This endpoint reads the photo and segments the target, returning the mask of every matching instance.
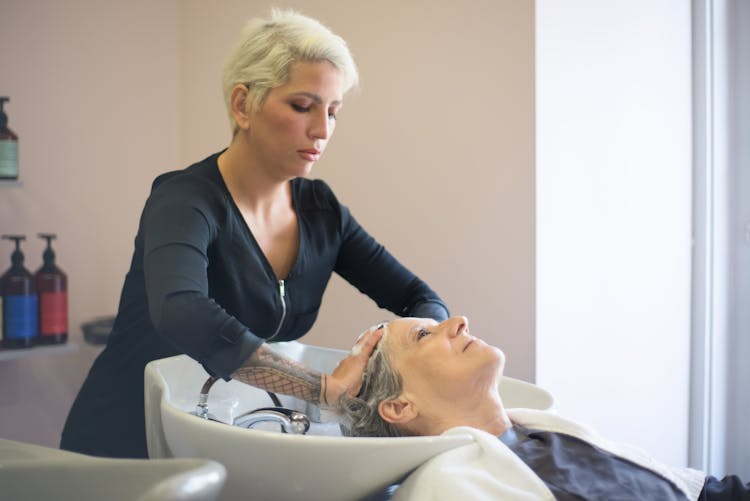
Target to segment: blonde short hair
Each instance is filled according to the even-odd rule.
[[[270,19],[256,18],[249,20],[241,32],[238,44],[231,52],[223,70],[223,92],[232,130],[236,131],[237,125],[231,113],[231,91],[238,84],[248,84],[251,91],[253,105],[258,107],[262,104],[270,89],[282,85],[288,81],[292,64],[299,61],[311,62],[328,61],[341,72],[344,79],[344,93],[357,86],[359,79],[357,67],[345,41],[316,20],[291,10],[279,10],[273,9]]]

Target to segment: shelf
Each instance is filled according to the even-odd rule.
[[[57,345],[41,345],[30,348],[18,349],[0,349],[0,361],[11,360],[15,360],[40,356],[54,355],[77,351],[78,347],[75,343],[67,342],[68,343]]]

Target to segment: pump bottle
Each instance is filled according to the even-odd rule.
[[[19,171],[18,164],[18,136],[7,127],[8,119],[7,115],[4,111],[4,103],[10,100],[4,96],[0,98],[0,179],[8,179],[13,180],[18,178]]]
[[[2,293],[3,317],[3,348],[27,348],[34,345],[37,337],[38,307],[38,301],[32,275],[23,267],[24,257],[20,249],[20,241],[26,240],[24,235],[2,235],[2,238],[15,241],[15,249],[11,256],[12,265],[0,279],[0,293]]]
[[[68,324],[68,313],[67,280],[66,274],[55,265],[55,254],[51,246],[51,241],[56,238],[55,234],[38,233],[39,238],[46,239],[47,246],[43,253],[43,264],[35,274],[35,283],[39,301],[38,318],[39,335],[36,341],[40,344],[58,344],[67,342]]]

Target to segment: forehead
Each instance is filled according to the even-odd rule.
[[[289,78],[286,83],[282,84],[278,89],[291,93],[302,90],[315,91],[316,94],[326,93],[323,97],[332,100],[341,101],[343,89],[343,76],[340,70],[331,63],[327,61],[299,61],[292,64],[290,69]]]
[[[434,319],[414,318],[407,317],[398,319],[393,321],[388,324],[388,333],[386,337],[389,353],[397,352],[412,347],[416,341],[416,336],[420,329],[433,327],[438,324]]]

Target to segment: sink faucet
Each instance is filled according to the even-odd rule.
[[[305,414],[285,408],[280,406],[280,402],[275,394],[269,392],[269,394],[277,405],[276,407],[266,407],[253,410],[235,418],[232,425],[248,429],[261,422],[274,422],[280,424],[283,432],[293,434],[304,434],[309,430],[310,424],[310,420]],[[202,387],[196,407],[192,414],[207,420],[219,421],[214,415],[209,412],[207,403],[209,390],[219,378],[212,376],[205,381]]]
[[[213,415],[208,412],[208,408],[207,404],[208,394],[213,384],[220,378],[212,376],[207,379],[202,388],[199,396],[199,400],[193,413],[194,414],[204,419],[218,420]]]
[[[310,424],[309,418],[304,414],[293,410],[280,407],[266,407],[253,410],[235,418],[233,424],[235,426],[243,427],[248,429],[261,422],[274,422],[280,424],[283,432],[293,434],[304,434],[309,430]]]

